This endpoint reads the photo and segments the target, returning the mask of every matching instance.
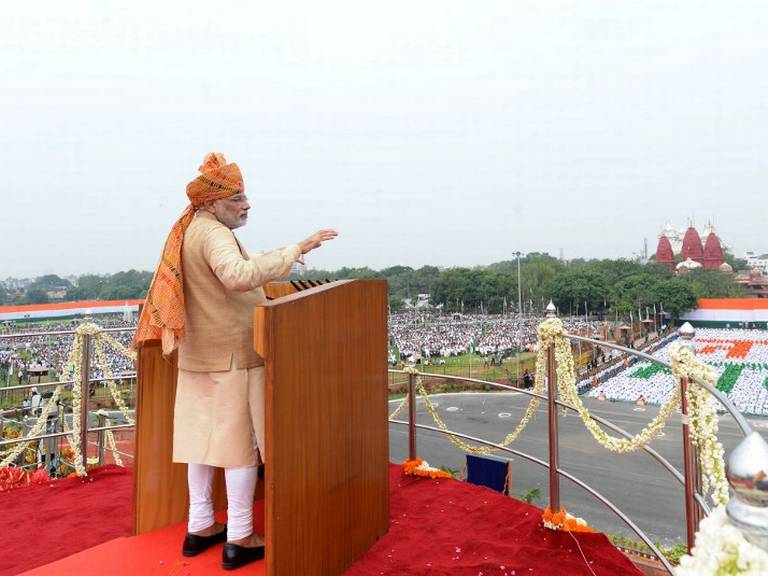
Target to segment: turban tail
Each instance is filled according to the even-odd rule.
[[[187,185],[187,193],[190,203],[173,226],[165,243],[160,261],[153,278],[138,323],[132,344],[133,348],[137,349],[147,340],[161,340],[163,354],[167,356],[176,349],[185,332],[184,313],[184,291],[182,267],[182,246],[185,233],[194,216],[196,210],[211,201],[228,197],[244,191],[242,176],[237,165],[233,163],[227,165],[222,153],[209,153],[199,169],[201,174]]]

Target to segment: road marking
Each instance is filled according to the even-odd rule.
[[[503,413],[499,413],[498,416],[500,418],[509,418],[512,416],[511,413],[505,412],[501,412]]]
[[[460,410],[460,408],[455,406],[453,406],[446,408],[446,411],[449,412],[456,412]]]

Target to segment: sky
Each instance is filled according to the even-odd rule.
[[[768,2],[730,0],[420,1],[281,2],[165,0],[121,2],[40,0],[14,3],[3,10],[0,44],[0,169],[6,178],[0,192],[0,278],[114,272],[131,268],[153,270],[170,227],[186,205],[185,187],[208,151],[218,150],[240,166],[252,206],[250,223],[236,233],[251,253],[294,243],[323,227],[337,228],[339,238],[306,256],[309,268],[406,265],[471,266],[512,259],[514,251],[592,258],[630,258],[642,252],[645,237],[653,254],[660,231],[668,221],[680,229],[692,220],[701,232],[712,218],[719,234],[737,255],[768,252],[768,137]]]

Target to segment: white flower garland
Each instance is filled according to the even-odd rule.
[[[58,385],[55,389],[51,397],[44,407],[35,424],[26,436],[31,439],[17,443],[9,452],[6,452],[0,464],[0,468],[4,468],[14,462],[19,455],[32,443],[36,441],[33,437],[40,435],[46,430],[48,417],[55,407],[63,389],[62,385]]]
[[[740,530],[731,524],[727,517],[724,506],[718,506],[701,522],[695,545],[690,554],[682,557],[679,566],[674,570],[675,576],[765,576],[768,572],[768,553],[747,541]]]
[[[571,347],[562,323],[558,318],[549,318],[539,326],[539,348],[537,362],[537,381],[544,378],[544,374],[539,372],[539,364],[546,366],[547,349],[550,345],[554,346],[555,351],[557,386],[560,399],[576,408],[585,426],[600,445],[614,453],[628,453],[642,448],[654,440],[661,432],[679,404],[679,388],[674,392],[669,399],[661,408],[659,413],[649,425],[632,438],[622,438],[610,436],[590,416],[589,411],[585,408],[577,391],[574,362]]]
[[[87,465],[98,463],[98,458],[91,458],[84,462],[81,446],[82,424],[80,416],[83,401],[83,377],[81,364],[84,336],[87,335],[93,338],[98,367],[102,370],[112,396],[127,421],[131,424],[136,423],[118,390],[104,351],[103,342],[107,342],[119,353],[135,361],[136,353],[124,346],[114,338],[103,332],[101,327],[91,322],[82,324],[76,329],[73,344],[61,373],[62,381],[71,373],[73,382],[72,391],[72,430],[67,429],[66,418],[62,415],[67,440],[73,451],[73,465],[77,474],[81,476],[87,476]],[[28,440],[17,444],[12,450],[4,454],[0,467],[8,466],[34,441],[33,437],[42,434],[47,425],[47,418],[56,406],[64,388],[59,384],[45,406],[35,425],[27,435]],[[112,431],[107,429],[106,436],[110,448],[113,452],[116,464],[123,466]]]
[[[534,396],[530,401],[525,413],[515,429],[511,432],[498,444],[502,447],[506,447],[515,441],[518,436],[526,427],[534,415],[541,401],[540,397]],[[427,409],[440,429],[447,432],[448,428],[431,401],[417,369],[412,367],[407,367],[404,371],[410,374],[416,374],[416,391],[421,394]],[[456,446],[466,452],[474,454],[490,454],[496,452],[499,448],[492,446],[475,446],[452,434],[447,433],[449,440]],[[538,377],[533,391],[539,394],[543,393],[543,382]],[[393,414],[397,415],[405,405],[408,398],[407,396]]]
[[[712,490],[711,499],[716,504],[727,504],[729,496],[728,485],[725,471],[724,448],[717,438],[719,427],[718,417],[712,397],[704,387],[698,384],[696,380],[716,384],[717,378],[711,367],[698,360],[693,352],[685,346],[679,345],[672,348],[670,356],[672,361],[673,374],[678,378],[684,377],[688,379],[689,420],[690,424],[691,443],[698,449],[699,460],[702,468],[702,490],[705,495]]]
[[[118,407],[130,425],[135,425],[135,420],[131,415],[125,402],[121,396],[116,384],[105,354],[101,338],[97,338],[94,343],[98,364],[102,371],[111,394]],[[114,345],[111,341],[110,343]]]

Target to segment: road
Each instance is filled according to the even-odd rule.
[[[682,485],[647,453],[614,454],[598,445],[575,413],[564,414],[559,416],[560,440],[560,467],[586,483],[610,500],[655,541],[667,546],[685,541],[685,515]],[[465,393],[434,394],[430,396],[449,429],[499,443],[519,423],[530,399],[522,393]],[[566,479],[561,479],[561,502],[570,513],[582,517],[599,530],[636,538],[631,530],[609,509],[585,491]],[[656,406],[638,407],[632,404],[583,398],[586,407],[594,414],[603,417],[633,434],[638,432],[654,418],[658,411]],[[455,470],[464,468],[464,454],[442,434],[419,430],[417,436],[417,454],[434,466],[444,466]],[[538,487],[542,496],[535,504],[542,507],[549,501],[547,469],[518,457],[512,457],[512,494],[516,496]],[[548,454],[546,402],[542,402],[534,418],[511,447],[546,461]],[[674,414],[662,435],[650,445],[682,473],[682,434],[679,414]],[[390,459],[394,462],[402,462],[408,455],[407,426],[390,423]],[[728,455],[743,436],[730,416],[722,415],[720,421],[720,439]],[[436,426],[420,398],[417,407],[417,423]],[[768,424],[766,418],[750,418],[751,425],[764,434]],[[407,409],[398,418],[407,420]],[[391,401],[390,410],[400,402]]]

